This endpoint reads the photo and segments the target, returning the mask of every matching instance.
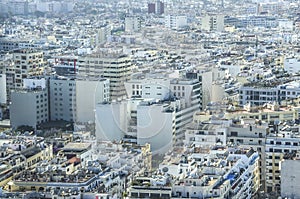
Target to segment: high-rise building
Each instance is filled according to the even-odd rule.
[[[148,3],[148,14],[155,13],[155,3]]]
[[[126,17],[125,20],[125,32],[130,32],[128,33],[137,32],[141,30],[141,21],[139,17]]]
[[[155,14],[161,15],[164,14],[164,3],[162,1],[158,0],[154,2],[149,2],[148,5],[148,14],[154,13]]]
[[[23,84],[23,79],[28,78],[31,76],[39,75],[42,74],[44,65],[43,54],[43,52],[35,49],[19,49],[21,50],[17,50],[13,51],[13,57],[15,73],[14,80],[14,88],[22,88]]]
[[[139,144],[149,143],[151,147],[151,152],[156,153],[163,154],[171,149],[172,150],[175,133],[175,125],[176,121],[175,114],[175,101],[171,102],[164,102],[147,99],[131,99],[129,100],[124,100],[120,102],[105,104],[98,104],[96,108],[96,134],[97,140],[105,140],[115,141],[124,140]]]
[[[53,121],[61,120],[71,122],[75,121],[75,94],[76,96],[75,87],[75,79],[66,78],[60,77],[61,78],[55,77],[57,78],[51,78],[49,81],[49,92],[50,96],[49,100],[50,106],[50,120]]]
[[[20,126],[30,126],[36,129],[38,125],[48,121],[49,120],[48,107],[48,93],[46,88],[36,88],[32,89],[13,90],[11,94],[10,117],[11,125],[14,130]]]
[[[43,52],[39,50],[35,49],[19,49],[12,52],[13,56],[12,61],[13,59],[13,63],[6,66],[7,89],[8,99],[9,101],[10,99],[10,93],[11,89],[18,89],[23,88],[23,79],[43,74],[44,67]]]
[[[111,29],[110,25],[105,25],[101,27],[98,30],[96,37],[96,44],[102,44],[106,42],[108,37],[111,35]]]
[[[162,1],[158,0],[155,2],[155,13],[160,15],[163,14],[164,14],[164,3]]]
[[[207,15],[203,17],[202,17],[201,21],[202,25],[201,24],[201,29],[207,31],[215,31],[220,32],[224,30],[224,16],[222,15]]]
[[[296,154],[300,149],[300,138],[298,134],[291,131],[299,132],[299,127],[296,126],[298,130],[294,129],[284,129],[276,134],[271,134],[267,137],[266,144],[266,154],[265,152],[266,160],[266,190],[268,193],[273,192],[279,194],[281,186],[281,164],[282,160],[286,158],[286,156],[290,156]]]
[[[187,16],[182,15],[178,16],[180,15],[169,15],[165,16],[165,27],[171,29],[179,29],[187,26],[188,25],[187,22]]]
[[[110,99],[115,100],[122,99],[126,97],[126,93],[124,83],[130,79],[131,72],[132,66],[131,58],[127,55],[122,54],[120,51],[104,51],[79,58],[79,76],[84,78],[99,79],[104,78],[109,79],[110,83]]]

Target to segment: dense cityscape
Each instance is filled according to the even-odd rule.
[[[300,199],[300,1],[294,0],[82,0],[0,0],[0,198],[92,199],[185,198],[248,199],[253,198]]]

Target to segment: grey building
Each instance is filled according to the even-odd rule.
[[[16,90],[12,91],[11,96],[10,115],[11,125],[13,129],[15,129],[23,125],[30,126],[36,128],[40,124],[49,121],[48,106],[48,94],[46,89],[25,89],[23,90]]]
[[[50,120],[53,121],[62,120],[72,122],[75,120],[75,115],[76,111],[75,110],[76,106],[75,101],[76,94],[75,89],[75,79],[69,78],[64,78],[60,77],[62,78],[57,78],[51,79],[49,80],[50,108]]]

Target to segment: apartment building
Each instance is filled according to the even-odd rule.
[[[173,29],[175,30],[186,27],[188,25],[187,20],[187,16],[181,15],[166,15],[165,18],[165,27],[169,29]]]
[[[299,132],[299,127],[298,126],[294,127],[285,127],[281,129],[278,133],[274,133],[269,135],[266,140],[266,192],[274,192],[278,194],[280,193],[281,185],[281,163],[283,159],[287,159],[289,156],[293,156],[299,151],[300,147],[300,138],[297,132]]]
[[[108,38],[111,34],[111,26],[106,24],[106,25],[101,26],[98,30],[97,34],[96,35],[96,43],[97,45],[104,44],[108,39]]]
[[[98,104],[96,107],[96,136],[98,140],[124,140],[143,145],[143,144],[150,143],[152,153],[158,153],[162,154],[171,149],[173,145],[173,138],[175,135],[175,102],[168,103],[155,100],[137,99],[133,99],[124,101],[107,104]]]
[[[11,94],[10,116],[11,124],[12,128],[15,129],[19,127],[24,125],[26,126],[30,126],[36,129],[38,125],[49,121],[49,109],[48,93],[47,89],[38,88],[34,89],[13,90]]]
[[[259,158],[258,153],[251,149],[243,149],[239,147],[233,148],[227,148],[223,146],[212,146],[208,148],[204,148],[199,146],[192,145],[187,148],[184,154],[177,154],[175,150],[169,153],[168,154],[158,168],[163,172],[172,177],[171,185],[169,185],[172,189],[172,198],[249,198],[255,196],[259,187],[259,167],[258,162]],[[147,190],[147,187],[140,185],[142,190]],[[163,183],[158,185],[164,187]]]
[[[19,49],[13,51],[13,59],[14,63],[13,67],[15,71],[14,72],[13,82],[9,81],[7,82],[12,83],[14,85],[8,84],[8,86],[12,86],[12,88],[17,88],[15,89],[22,88],[23,86],[23,79],[28,78],[32,76],[39,75],[43,74],[44,64],[43,56],[43,52],[35,49]]]
[[[85,78],[94,78],[98,79],[101,78],[105,78],[109,79],[110,83],[110,100],[118,100],[122,99],[126,97],[126,93],[124,83],[130,79],[131,71],[132,67],[131,58],[128,56],[123,54],[119,51],[113,50],[115,51],[104,51],[90,55],[87,55],[79,58],[79,72],[78,76]]]
[[[125,32],[131,33],[138,32],[141,30],[141,19],[138,17],[135,16],[131,17],[125,17]]]
[[[242,106],[249,102],[254,105],[261,106],[265,104],[265,103],[272,102],[276,101],[277,103],[279,101],[278,90],[278,88],[274,87],[269,87],[260,86],[255,87],[251,86],[244,85],[246,86],[242,86],[239,90],[239,105]]]
[[[286,100],[296,99],[300,94],[300,82],[298,81],[289,81],[291,82],[284,83],[270,87],[259,83],[251,84],[247,84],[240,87],[239,92],[239,105],[242,106],[246,104],[246,103],[250,103],[257,106],[260,106],[266,103],[271,102],[279,102]]]
[[[265,190],[266,167],[266,158],[267,158],[265,154],[266,148],[265,144],[266,142],[266,138],[269,133],[269,128],[267,124],[268,123],[255,122],[255,120],[241,120],[240,124],[233,123],[228,126],[227,131],[227,142],[229,145],[234,144],[232,145],[237,145],[242,148],[251,148],[259,154],[259,159],[258,163],[259,167],[259,172],[260,190]]]
[[[55,77],[49,79],[49,90],[50,114],[50,120],[53,121],[61,120],[65,121],[74,122],[76,117],[76,98],[75,83],[75,79],[68,78],[64,77]]]
[[[215,31],[219,32],[224,31],[224,16],[222,15],[207,15],[201,18],[201,29],[207,31]]]

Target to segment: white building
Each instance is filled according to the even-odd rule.
[[[125,87],[128,99],[129,98],[135,98],[140,97],[144,99],[155,99],[164,100],[169,98],[171,94],[170,89],[170,79],[154,78],[148,79],[142,79],[130,80],[127,82],[125,82]]]
[[[44,12],[54,13],[65,12],[69,12],[73,11],[74,5],[74,3],[72,2],[66,2],[48,1],[39,1],[36,3],[36,7],[37,11]]]
[[[173,143],[173,136],[175,133],[175,112],[172,107],[165,104],[148,104],[148,102],[143,102],[137,108],[137,143],[143,145],[150,142],[151,149],[154,153],[158,153],[162,154],[172,149]]]
[[[271,87],[268,87],[263,84],[259,83],[251,84],[247,84],[240,87],[239,92],[239,103],[241,107],[247,103],[249,103],[258,106],[271,102],[281,103],[282,101],[294,99],[298,98],[299,95],[300,97],[300,81],[296,80],[298,81],[293,81],[275,86],[269,85]]]
[[[7,102],[7,98],[6,83],[6,75],[4,74],[0,74],[0,105],[2,104],[6,104]]]
[[[215,31],[220,32],[224,30],[224,16],[222,15],[207,15],[203,17],[202,16],[201,23],[201,29],[207,31]]]
[[[300,184],[298,183],[300,180],[300,173],[299,169],[300,167],[300,160],[298,159],[294,160],[284,160],[281,164],[281,184],[280,182],[281,188],[281,197],[284,198],[300,198]]]
[[[171,29],[176,29],[174,30],[186,27],[188,25],[187,20],[187,16],[179,15],[166,15],[165,18],[165,27]]]
[[[125,17],[125,32],[134,33],[132,32],[137,32],[141,30],[141,21],[139,17]]]
[[[95,118],[96,132],[96,136],[97,140],[102,141],[117,141],[122,140],[122,139],[125,135],[127,133],[128,119],[128,109],[127,107],[128,105],[126,101],[122,101],[124,102],[120,102],[108,104],[96,104]]]
[[[220,68],[212,68],[211,70],[207,71],[202,71],[198,74],[198,78],[201,86],[200,90],[201,96],[201,109],[203,110],[208,106],[206,105],[212,101],[212,99],[216,99],[223,98],[223,95],[224,97],[225,93],[219,92],[221,90],[217,88],[219,87],[213,86],[213,85],[216,81],[228,76],[229,75],[229,71],[228,69]]]
[[[293,74],[299,72],[300,70],[300,60],[297,58],[285,58],[284,61],[284,65],[283,63],[284,70],[288,72],[289,73]]]
[[[258,154],[251,149],[233,148],[226,148],[223,146],[211,146],[210,149],[192,145],[186,150],[184,155],[180,154],[168,154],[163,162],[159,167],[161,171],[166,172],[172,176],[173,176],[172,189],[172,198],[251,198],[255,195],[259,188],[258,163],[259,158]]]
[[[126,91],[128,97],[135,98],[142,97],[142,99],[154,99],[164,101],[172,100],[173,99],[177,99],[176,106],[176,141],[182,142],[184,134],[184,126],[192,120],[194,112],[199,111],[201,106],[200,102],[201,100],[201,88],[199,80],[180,79],[154,78],[148,79],[139,79],[131,80],[125,84]]]
[[[294,27],[293,21],[286,19],[279,19],[278,22],[278,27],[280,30],[287,31],[293,31]]]
[[[186,131],[185,134],[185,144],[189,146],[191,145],[198,146],[205,148],[218,144],[225,146],[227,142],[226,141],[227,133],[228,129],[223,127],[222,125],[217,125],[206,123],[195,123],[193,122],[185,126]]]
[[[250,103],[257,106],[260,106],[269,102],[279,101],[278,100],[278,88],[274,87],[268,87],[262,86],[256,85],[258,86],[243,85],[245,86],[240,87],[239,92],[239,105],[242,106],[248,103]]]
[[[99,28],[98,31],[98,32],[96,36],[96,43],[97,45],[105,43],[110,35],[111,35],[111,29],[110,25],[106,25],[104,26]]]
[[[110,81],[107,79],[93,79],[89,78],[91,79],[76,79],[76,89],[75,87],[76,93],[76,122],[86,123],[87,122],[94,122],[95,120],[95,114],[96,104],[110,101]]]
[[[122,139],[140,144],[149,143],[153,152],[162,154],[171,149],[173,144],[173,137],[175,133],[175,114],[173,105],[166,103],[157,102],[153,100],[132,99],[124,101],[107,104],[98,104],[96,108],[96,134],[97,140],[120,140]]]

